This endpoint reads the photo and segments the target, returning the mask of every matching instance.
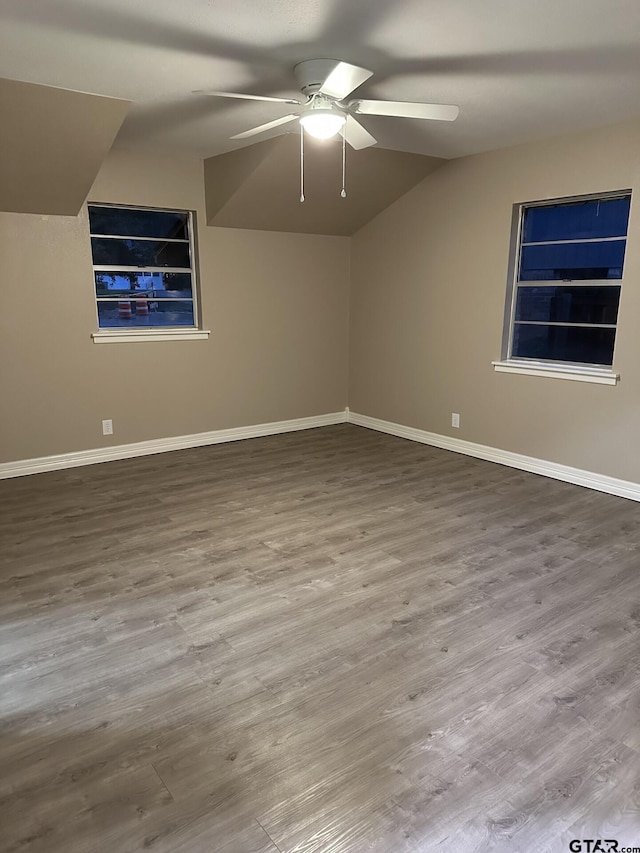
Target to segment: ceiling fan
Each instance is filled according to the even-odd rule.
[[[297,105],[303,108],[297,113],[292,113],[234,135],[231,139],[245,139],[298,120],[302,128],[312,136],[321,139],[328,139],[339,133],[353,149],[361,149],[375,144],[376,140],[353,115],[373,115],[431,120],[454,121],[460,112],[457,106],[425,103],[360,99],[346,100],[350,94],[372,76],[372,71],[342,61],[322,59],[302,61],[294,67],[293,72],[306,100],[218,91],[199,91],[195,93],[219,97],[245,99]]]

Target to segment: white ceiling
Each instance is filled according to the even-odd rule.
[[[266,138],[262,136],[239,143],[228,139],[233,134],[290,112],[288,105],[214,99],[192,94],[192,90],[208,88],[285,96],[298,94],[291,70],[299,60],[330,57],[369,67],[376,74],[358,90],[359,96],[459,104],[461,117],[453,124],[367,116],[362,121],[385,148],[449,158],[626,119],[640,114],[640,2],[636,0],[178,0],[0,0],[0,76],[128,99],[134,102],[116,142],[116,147],[206,157]]]

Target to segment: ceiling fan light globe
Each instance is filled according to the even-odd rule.
[[[305,131],[315,138],[320,139],[328,139],[336,135],[345,124],[346,116],[335,110],[327,109],[316,109],[300,116],[300,123]]]

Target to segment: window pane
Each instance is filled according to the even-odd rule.
[[[101,297],[124,295],[148,294],[149,296],[183,298],[192,298],[192,279],[190,273],[132,272],[123,271],[110,273],[95,272],[96,296]]]
[[[626,235],[630,204],[630,197],[605,200],[592,200],[547,206],[531,207],[525,209],[523,228],[523,243],[573,239],[593,239]]]
[[[519,358],[525,358],[563,362],[576,362],[603,365],[611,365],[613,361],[613,354],[615,335],[615,329],[574,327],[523,325],[516,323],[514,327],[513,356]]]
[[[137,328],[141,327],[194,326],[193,300],[180,300],[158,301],[144,297],[139,297],[135,299],[98,299],[99,328]]]
[[[617,320],[620,286],[599,287],[559,286],[531,287],[523,286],[517,288],[517,298],[515,319],[542,322],[555,322],[609,324],[615,324]]]
[[[586,280],[621,279],[626,239],[607,242],[558,244],[536,246],[523,246],[522,250],[519,280],[523,281],[550,280]]]
[[[91,238],[94,266],[109,265],[142,266],[161,267],[165,266],[186,268],[190,268],[189,243],[168,243],[161,241],[122,240],[101,238]]]
[[[188,239],[188,223],[189,215],[185,212],[170,212],[151,210],[141,210],[94,206],[89,206],[89,212],[90,230],[92,234],[106,234],[137,237],[163,237],[181,239]]]

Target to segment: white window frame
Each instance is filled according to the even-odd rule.
[[[535,207],[547,207],[555,205],[631,197],[631,189],[620,190],[514,204],[510,248],[508,282],[501,359],[492,362],[496,372],[534,375],[602,384],[615,385],[619,379],[619,374],[615,373],[612,365],[604,365],[588,362],[565,362],[543,359],[538,360],[514,356],[512,352],[518,291],[518,287],[537,286],[558,286],[563,281],[535,282],[518,280],[523,246],[522,239],[525,210]],[[589,280],[571,280],[563,283],[579,287],[616,287],[622,289],[625,265],[621,279]],[[548,243],[575,242],[601,242],[621,239],[621,237],[562,241],[544,241]],[[596,324],[545,323],[539,325],[578,326],[592,328]],[[617,321],[616,324],[597,324],[597,328],[613,328],[617,337]],[[627,226],[626,241],[630,231]]]
[[[173,340],[203,340],[209,337],[210,331],[201,329],[200,320],[201,313],[196,238],[196,212],[179,208],[155,207],[144,205],[117,204],[94,201],[87,201],[87,209],[95,207],[187,214],[188,240],[175,238],[161,238],[168,242],[188,243],[190,267],[162,267],[94,264],[92,251],[93,290],[96,315],[97,331],[91,334],[94,343],[154,342]],[[189,326],[173,326],[125,327],[101,328],[99,324],[98,307],[98,298],[95,292],[95,273],[119,272],[164,272],[187,273],[191,275],[194,324]],[[128,239],[158,241],[156,237],[139,237],[131,235],[101,234],[92,234],[89,227],[89,241],[93,237],[108,239]],[[153,301],[163,301],[161,297]]]

